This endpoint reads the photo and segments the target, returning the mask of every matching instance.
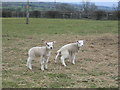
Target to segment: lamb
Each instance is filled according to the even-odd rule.
[[[31,64],[32,60],[36,57],[34,56],[38,57],[41,57],[40,63],[41,65],[41,70],[44,71],[46,69],[48,69],[48,63],[51,51],[53,49],[53,45],[56,41],[52,42],[45,42],[45,45],[47,46],[39,47],[32,47],[28,52],[28,56],[30,57],[28,57],[26,66],[31,70],[32,70],[32,66]]]
[[[61,47],[57,52],[57,54],[55,58],[55,63],[57,63],[57,61],[61,59],[62,65],[66,66],[65,61],[63,60],[68,59],[73,63],[71,64],[75,64],[75,60],[76,52],[77,54],[81,46],[82,48],[83,45],[83,40],[78,40],[80,41],[76,41],[76,43],[73,43],[67,44]]]

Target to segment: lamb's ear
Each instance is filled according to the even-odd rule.
[[[47,45],[47,41],[45,41],[44,44]]]
[[[76,41],[78,43],[79,43],[77,39]]]
[[[53,43],[56,43],[56,41],[53,41]]]
[[[44,42],[43,38],[42,41],[43,42]]]

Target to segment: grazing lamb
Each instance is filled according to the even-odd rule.
[[[45,42],[46,46],[40,47],[35,47],[31,48],[28,52],[28,56],[30,57],[28,57],[26,66],[30,69],[32,70],[32,66],[31,64],[32,60],[36,57],[35,56],[41,57],[40,64],[41,62],[41,68],[42,72],[43,70],[48,68],[47,64],[48,64],[49,57],[52,49],[53,49],[53,45],[55,42],[56,41],[52,42]]]
[[[72,63],[73,64],[75,64],[75,57],[77,52],[78,54],[79,48],[83,46],[83,40],[80,40],[75,43],[73,43],[67,44],[61,47],[57,52],[57,54],[55,58],[55,62],[56,64],[58,60],[59,60],[60,58],[62,63],[65,67],[66,65],[64,60],[68,58]]]

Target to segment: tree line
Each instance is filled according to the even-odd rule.
[[[115,6],[113,11],[109,11],[101,10],[97,9],[97,6],[93,3],[87,2],[83,2],[83,4],[79,6],[81,8],[76,8],[71,5],[67,4],[58,4],[57,6],[57,3],[54,7],[54,10],[49,11],[45,11],[33,10],[29,11],[29,16],[33,18],[65,18],[78,19],[85,18],[90,19],[103,20],[107,19],[105,20],[117,20],[120,15],[119,16],[120,12],[119,7],[116,7]],[[2,17],[26,17],[26,9],[25,11],[18,9],[17,10],[11,9],[13,10],[9,9],[3,9],[2,12]],[[119,6],[120,2],[120,0],[118,5]]]

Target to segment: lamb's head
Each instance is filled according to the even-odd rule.
[[[81,40],[77,41],[77,43],[78,47],[82,47],[84,44],[84,40]]]
[[[47,49],[53,49],[54,43],[56,43],[56,41],[52,41],[54,42],[45,42]]]

